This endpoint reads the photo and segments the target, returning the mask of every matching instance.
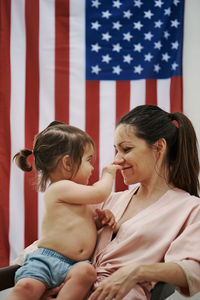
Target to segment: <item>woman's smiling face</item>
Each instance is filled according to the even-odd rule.
[[[121,172],[124,179],[125,184],[128,185],[145,182],[148,183],[151,179],[154,173],[155,173],[156,155],[155,149],[147,144],[145,140],[138,138],[135,134],[134,127],[129,125],[121,124],[116,128],[114,138],[114,145],[116,149],[117,153],[115,159],[115,161],[123,167]]]

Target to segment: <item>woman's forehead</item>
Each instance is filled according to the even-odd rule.
[[[120,124],[116,129],[114,134],[115,138],[125,137],[128,138],[133,138],[135,135],[135,128],[133,126],[125,124]]]

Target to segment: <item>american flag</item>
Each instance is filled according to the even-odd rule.
[[[24,174],[12,161],[13,155],[24,147],[31,149],[34,135],[43,129],[53,120],[60,120],[86,130],[94,140],[96,145],[95,169],[91,182],[97,181],[103,166],[114,159],[113,135],[116,122],[124,114],[137,105],[146,103],[158,105],[168,111],[182,111],[182,57],[184,0],[132,0],[128,1],[114,0],[0,0],[0,164],[0,266],[8,265],[24,247],[30,244],[40,236],[40,227],[43,204],[42,195],[35,190],[32,183],[35,174],[28,173]],[[122,190],[127,188],[118,176],[115,185],[115,190]]]

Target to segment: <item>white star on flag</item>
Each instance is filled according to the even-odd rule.
[[[103,55],[102,58],[102,62],[104,62],[109,63],[111,59],[111,58],[109,54],[105,55]]]
[[[137,65],[139,66],[135,66],[134,69],[134,73],[139,73],[140,75],[143,69],[141,66],[142,65]]]
[[[100,48],[101,50],[101,45],[100,47],[98,43],[95,44],[93,44],[92,47],[92,51],[99,52]]]
[[[124,60],[123,61],[130,64],[131,63],[131,59],[132,61],[133,59],[130,55],[129,53],[128,55],[124,56]]]
[[[99,74],[99,73],[101,70],[98,65],[94,66],[92,68],[92,73]]]
[[[101,23],[100,25],[98,21],[94,22],[92,24],[92,29],[98,30],[101,25]]]
[[[113,66],[113,73],[119,75],[122,70],[119,65],[117,66]]]

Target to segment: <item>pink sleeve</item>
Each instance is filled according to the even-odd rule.
[[[171,244],[165,256],[165,262],[174,262],[178,264],[183,270],[186,276],[188,282],[189,290],[189,296],[193,295],[200,291],[200,209],[196,208],[192,213],[186,223],[182,232]],[[184,290],[178,290],[182,293],[188,296]]]

